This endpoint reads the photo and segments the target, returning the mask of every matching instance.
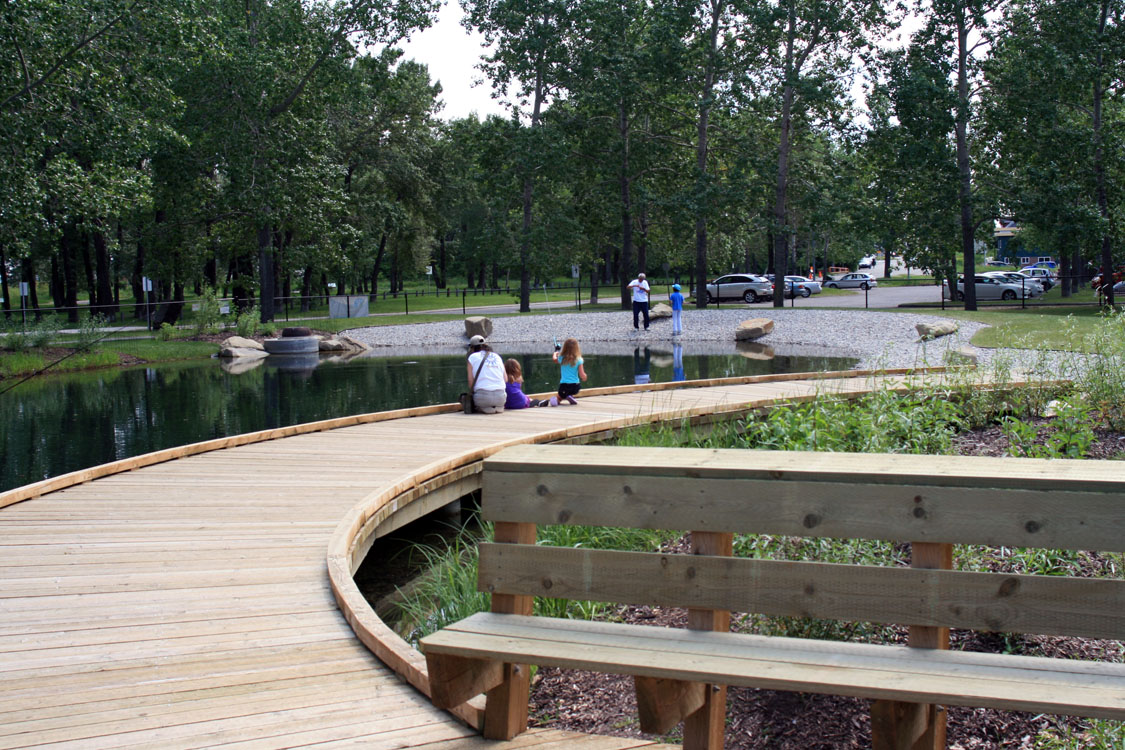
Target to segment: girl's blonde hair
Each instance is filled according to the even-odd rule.
[[[563,342],[560,354],[560,362],[564,362],[569,365],[574,365],[581,356],[581,353],[578,341],[574,338],[568,338]]]
[[[522,369],[520,364],[515,358],[508,358],[504,364],[506,373],[512,381],[522,378]]]

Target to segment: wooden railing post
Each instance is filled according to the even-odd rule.
[[[946,746],[946,710],[941,706],[882,700],[872,702],[872,750],[943,750]],[[911,567],[924,569],[952,569],[953,544],[937,543],[911,542]],[[908,645],[913,648],[949,649],[949,627],[909,626]]]
[[[508,740],[526,730],[528,723],[530,676],[529,664],[505,664],[502,683],[487,692],[483,736],[489,739]],[[535,524],[527,523],[495,522],[494,539],[495,543],[535,544],[537,530]],[[491,598],[491,611],[498,613],[529,615],[533,613],[533,597],[526,595],[493,594]]]
[[[721,750],[724,743],[727,689],[726,685],[705,685],[703,706],[684,718],[683,750]],[[693,555],[731,556],[733,552],[733,534],[722,532],[703,532],[693,531],[691,535],[691,551]],[[724,610],[688,609],[688,627],[692,629],[725,632],[730,630],[730,612]]]

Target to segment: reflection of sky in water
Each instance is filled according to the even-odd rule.
[[[421,356],[414,352],[392,357],[383,352],[354,359],[299,357],[227,362],[195,361],[43,377],[17,387],[0,399],[0,488],[6,489],[82,468],[165,448],[230,435],[347,415],[455,401],[467,385],[464,350],[437,356]],[[688,348],[661,341],[658,345],[613,348],[613,352],[583,351],[589,387],[635,383],[639,377],[651,382],[849,368],[855,361],[758,352],[694,353]],[[549,350],[530,352],[498,351],[501,356],[518,358],[524,371],[526,393],[547,393],[557,388],[559,369]]]

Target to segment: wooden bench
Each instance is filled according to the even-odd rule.
[[[486,691],[484,735],[508,739],[527,728],[530,664],[634,675],[642,730],[662,734],[684,721],[684,748],[722,748],[727,685],[844,695],[871,699],[874,748],[944,748],[944,705],[962,705],[1125,720],[1125,665],[948,650],[950,628],[1118,639],[1125,637],[1125,580],[952,571],[952,544],[1121,552],[1125,547],[1125,464],[1118,462],[562,446],[518,446],[484,461],[482,516],[495,524],[495,543],[480,545],[479,589],[492,593],[492,611],[473,616],[422,639],[435,705],[452,708]],[[852,565],[731,557],[733,533],[886,540],[912,543],[911,567]],[[730,611],[909,625],[909,647],[729,633]],[[537,524],[564,524],[692,531],[692,555],[535,546]],[[530,616],[534,596],[688,608],[689,630]]]

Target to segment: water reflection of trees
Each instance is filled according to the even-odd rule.
[[[0,488],[6,489],[77,469],[165,448],[223,436],[353,414],[454,401],[467,384],[463,356],[441,357],[375,357],[322,365],[310,371],[286,372],[268,363],[236,376],[225,372],[214,362],[179,363],[51,377],[25,383],[0,399]],[[846,362],[823,359],[780,357],[773,361],[754,361],[735,354],[684,356],[685,376],[689,379],[847,367]],[[586,356],[590,387],[634,383],[633,356]],[[526,393],[550,391],[558,384],[558,366],[545,354],[514,354],[523,367]],[[654,355],[650,364],[651,380],[658,383],[675,379],[670,359]]]

